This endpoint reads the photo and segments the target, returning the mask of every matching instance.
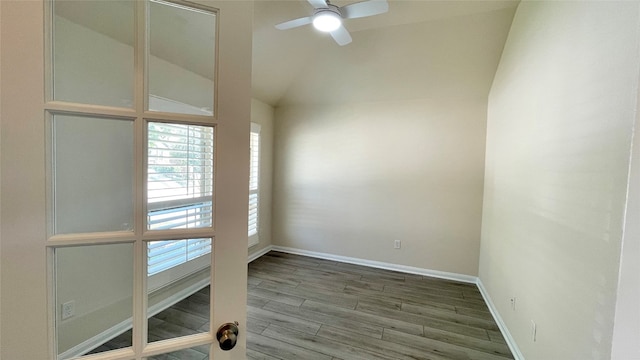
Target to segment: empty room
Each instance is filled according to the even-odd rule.
[[[0,360],[312,359],[479,359],[491,360],[640,359],[640,155],[638,105],[640,90],[640,1],[560,1],[260,0],[254,1],[182,0],[8,1],[0,2]]]

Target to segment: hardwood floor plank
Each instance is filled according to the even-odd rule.
[[[431,318],[435,318],[452,322],[485,329],[497,330],[497,326],[493,320],[484,319],[465,315],[457,312],[451,312],[438,309],[433,309],[420,305],[416,305],[403,303],[401,309],[402,311],[418,315],[423,315]]]
[[[359,304],[356,310],[359,312],[374,315],[376,315],[385,319],[394,319],[395,321],[426,326],[437,328],[470,336],[483,339],[488,339],[485,329],[462,324],[424,315],[419,315],[401,311],[387,309],[368,305],[369,304]]]
[[[325,338],[298,332],[275,325],[270,325],[263,333],[264,336],[283,341],[295,346],[320,353],[347,359],[352,360],[395,360],[394,358],[374,353],[366,349],[358,348],[354,346],[335,342]]]
[[[485,309],[487,308],[485,303],[481,301],[461,298],[454,298],[443,295],[436,292],[431,292],[418,289],[413,289],[409,287],[393,285],[393,286],[386,285],[383,291],[398,296],[402,296],[409,300],[422,299],[423,301],[427,300],[431,302],[438,302],[449,305],[475,309]]]
[[[475,317],[482,319],[484,319],[490,321],[494,321],[493,317],[488,309],[486,310],[475,309],[471,309],[460,307],[456,307],[456,312],[463,315]]]
[[[424,337],[439,341],[485,352],[496,355],[507,357],[511,356],[511,353],[508,347],[504,344],[491,341],[490,339],[486,340],[438,329],[425,326],[424,332]]]
[[[402,302],[397,300],[380,298],[374,298],[366,296],[360,296],[357,303],[368,304],[372,306],[377,306],[386,308],[394,310],[401,310],[402,306]]]
[[[431,319],[439,319],[454,322],[455,317],[459,315],[454,311],[446,309],[434,308],[422,305],[413,305],[402,302],[400,309],[391,309],[385,306],[380,306],[372,302],[361,301],[358,304],[357,310],[369,313],[382,315],[386,317],[418,324],[423,325]]]
[[[385,317],[374,313],[366,313],[359,311],[342,308],[313,301],[306,300],[300,308],[331,315],[364,323],[380,326],[384,328],[389,328],[415,335],[423,335],[423,326],[416,324]]]
[[[285,337],[272,334],[270,334],[276,337],[267,337],[262,335],[251,333],[247,333],[247,349],[258,352],[283,360],[330,360],[331,356],[315,351],[309,350],[303,347],[283,341]]]
[[[295,271],[295,275],[298,276],[308,277],[316,279],[324,279],[333,281],[338,280],[346,281],[347,280],[357,280],[361,279],[361,275],[350,274],[346,273],[329,270],[324,270],[305,268],[301,268]]]
[[[262,279],[254,277],[254,276],[249,275],[247,281],[248,285],[251,286],[255,286],[259,285],[262,280]]]
[[[256,270],[267,272],[281,273],[290,274],[297,270],[298,266],[283,264],[276,261],[263,261],[251,264],[251,269]]]
[[[507,344],[505,339],[504,338],[504,337],[500,331],[492,330],[487,330],[487,332],[491,341],[504,344],[506,345]]]
[[[151,328],[149,328],[148,333],[149,342],[152,342],[170,339],[176,337],[191,335],[198,333],[197,330],[190,329],[174,324],[167,322],[163,322]]]
[[[167,322],[190,329],[194,330],[198,330],[205,324],[210,320],[199,315],[195,315],[185,311],[174,308],[169,308],[155,316],[155,319],[160,320]]]
[[[513,358],[490,354],[461,346],[451,344],[428,338],[407,334],[392,330],[385,329],[383,336],[383,340],[385,340],[419,349],[431,353],[435,353],[444,356],[449,359],[454,360],[498,360],[511,359]]]
[[[354,346],[372,351],[381,355],[400,360],[448,360],[447,358],[434,354],[428,354],[418,349],[395,343],[383,340],[372,339],[368,337],[340,329],[331,327],[324,324],[319,331],[317,336],[325,337],[333,341]]]
[[[382,337],[383,327],[355,321],[341,317],[332,316],[325,313],[316,312],[298,307],[280,303],[271,300],[267,305],[264,306],[264,309],[316,322],[323,324],[327,324],[336,327],[374,338],[381,339]]]
[[[382,292],[384,285],[376,282],[371,281],[355,280],[348,280],[345,285],[353,288],[356,288],[368,290],[373,290],[377,291]]]
[[[434,301],[415,296],[385,292],[374,291],[352,287],[349,285],[345,288],[344,292],[348,294],[356,295],[361,299],[374,299],[398,301],[402,303],[409,303],[429,306],[435,308],[439,308],[453,311],[457,310],[455,306],[442,301]]]
[[[259,279],[263,281],[266,280],[287,285],[293,286],[297,286],[300,282],[296,280],[288,274],[276,273],[266,272],[257,270],[249,269],[248,274],[253,277]]]
[[[248,291],[248,295],[250,295],[270,300],[273,300],[292,305],[297,306],[301,305],[305,300],[305,299],[299,296],[294,296],[284,293],[276,291],[269,290],[259,286]]]
[[[256,317],[248,316],[247,321],[247,331],[252,332],[257,334],[261,334],[269,325],[270,323],[267,321]]]
[[[304,299],[309,299],[327,303],[342,307],[354,309],[358,301],[358,297],[341,292],[337,292],[317,287],[311,284],[301,284],[296,287],[284,286],[266,281],[257,287],[264,289]],[[290,304],[293,305],[301,305],[299,304]]]
[[[247,299],[247,305],[260,308],[270,301],[271,300],[262,297],[253,295],[249,293],[248,292]]]
[[[278,358],[256,351],[252,349],[247,349],[246,351],[247,359],[254,360],[280,360],[280,358]]]
[[[299,332],[309,333],[307,334],[315,335],[319,329],[321,325],[320,323],[310,321],[268,310],[248,307],[247,313],[248,317],[259,319],[270,324],[273,324]]]
[[[197,293],[173,305],[172,307],[192,314],[201,316],[207,318],[209,317],[210,309],[209,298],[206,298],[206,301],[200,298]]]

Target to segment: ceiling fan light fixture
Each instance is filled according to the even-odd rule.
[[[341,26],[342,22],[341,17],[333,11],[329,10],[320,11],[315,14],[313,18],[313,26],[318,30],[324,32],[331,32],[337,29]]]

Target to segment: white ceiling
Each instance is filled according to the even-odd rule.
[[[444,83],[455,81],[450,92],[459,92],[461,86],[468,86],[486,95],[495,71],[518,1],[474,1],[389,0],[389,12],[372,17],[346,20],[345,26],[352,34],[353,42],[343,47],[337,45],[328,34],[319,33],[310,25],[283,31],[275,29],[274,25],[284,21],[313,14],[313,7],[305,0],[259,0],[255,2],[254,17],[253,72],[253,97],[274,106],[291,103],[315,103],[357,101],[377,101],[390,96],[409,98],[432,97],[433,90],[427,85],[436,83],[440,94]],[[342,6],[355,1],[334,0],[333,4]]]

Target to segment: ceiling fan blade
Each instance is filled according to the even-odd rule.
[[[285,30],[305,25],[310,24],[312,21],[312,17],[303,17],[305,18],[300,18],[288,21],[275,25],[276,29],[283,30]]]
[[[330,32],[330,34],[337,43],[341,46],[347,45],[348,44],[352,42],[352,39],[347,29],[342,25],[337,29],[335,30]]]
[[[340,8],[340,10],[344,18],[350,19],[371,16],[387,12],[389,8],[389,6],[386,0],[369,0],[344,6]]]
[[[328,6],[326,0],[306,0],[315,8],[327,8]]]

